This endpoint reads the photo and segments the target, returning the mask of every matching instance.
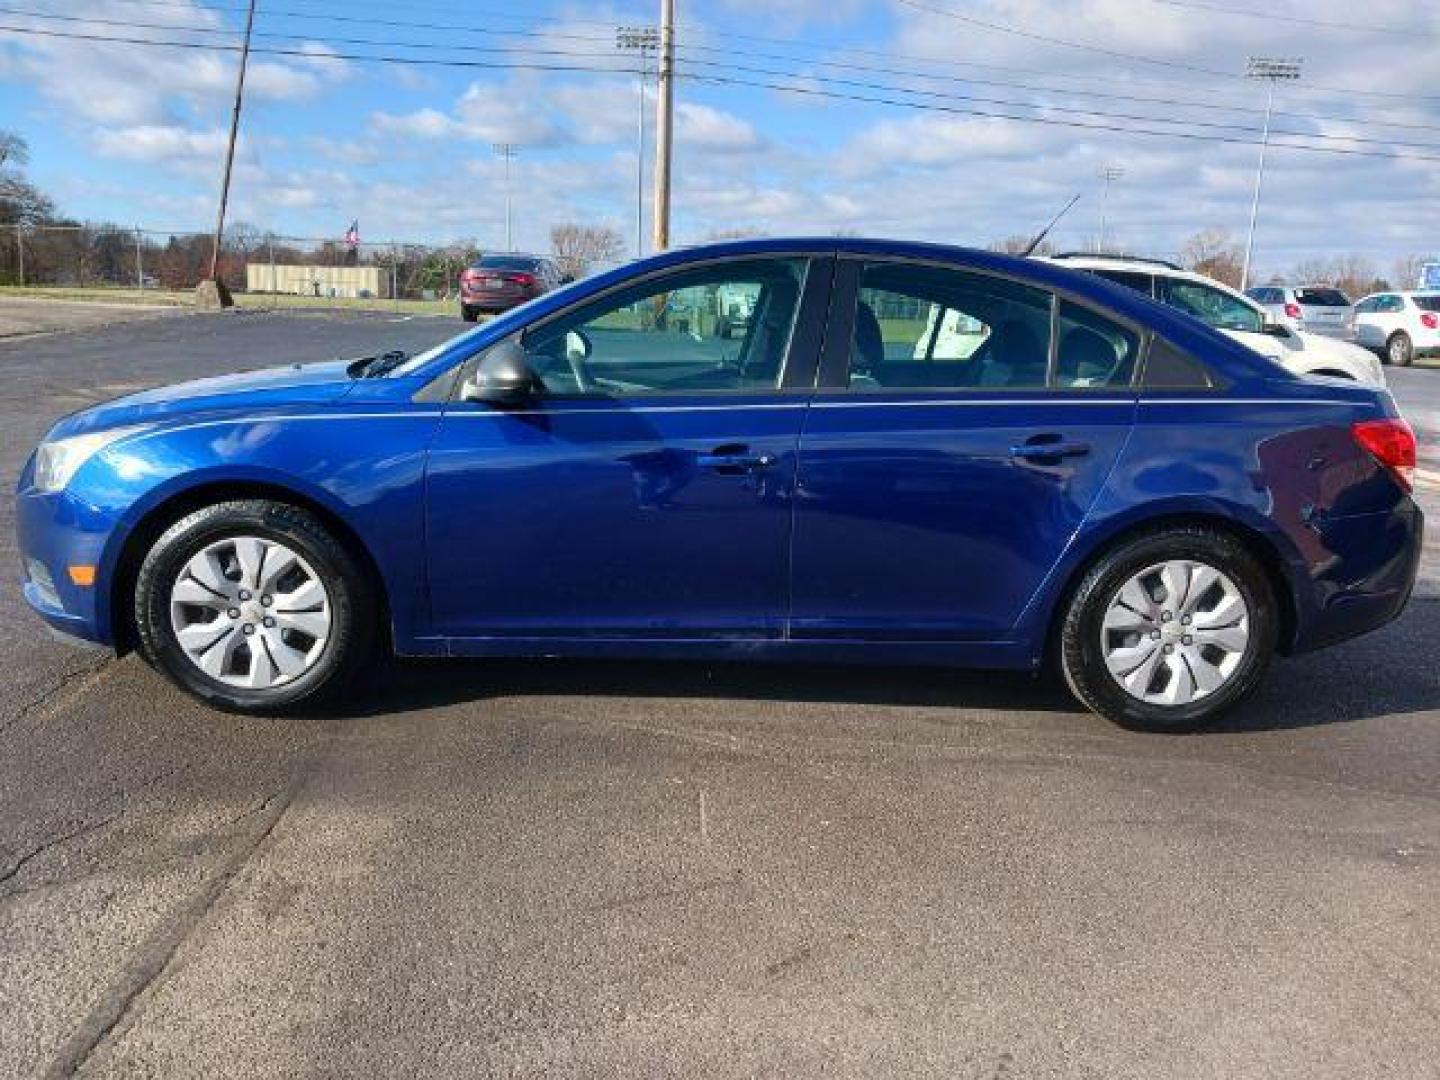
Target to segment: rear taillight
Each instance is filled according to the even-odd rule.
[[[473,268],[466,268],[461,275],[462,280],[471,281],[478,279],[480,275],[479,271]]]
[[[1428,311],[1421,314],[1421,321],[1424,326],[1429,329],[1440,329],[1440,314]]]
[[[535,279],[534,275],[527,273],[511,273],[504,275],[506,279],[516,284],[524,286],[530,286],[535,284]]]
[[[1412,429],[1405,420],[1396,418],[1358,422],[1352,425],[1352,434],[1356,442],[1394,475],[1397,480],[1407,492],[1412,490],[1417,460],[1417,443]]]
[[[1302,318],[1302,311],[1299,305],[1292,303],[1286,303],[1284,307],[1285,314],[1288,318],[1297,319]]]

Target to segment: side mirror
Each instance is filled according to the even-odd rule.
[[[1291,335],[1288,328],[1278,322],[1267,320],[1262,325],[1262,333],[1277,338],[1287,338]]]
[[[529,400],[537,395],[540,383],[531,366],[526,351],[517,339],[509,339],[491,348],[482,358],[474,375],[463,384],[460,395],[462,400],[500,405],[515,405]]]

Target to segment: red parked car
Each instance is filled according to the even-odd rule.
[[[512,253],[486,255],[462,272],[460,282],[461,317],[468,322],[475,322],[481,312],[499,312],[507,310],[547,292],[569,281],[554,261],[548,257]]]

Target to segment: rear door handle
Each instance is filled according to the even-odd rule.
[[[1088,454],[1091,449],[1089,443],[1079,442],[1051,441],[1032,441],[1012,447],[1009,454],[1012,458],[1028,461],[1043,462],[1051,460],[1058,461],[1068,457],[1076,457]]]
[[[697,466],[728,474],[736,474],[770,468],[777,464],[778,458],[773,454],[756,453],[743,446],[721,446],[708,453],[697,454],[696,460]]]

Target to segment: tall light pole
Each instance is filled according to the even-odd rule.
[[[1279,82],[1294,82],[1300,78],[1302,61],[1298,58],[1287,59],[1251,56],[1247,61],[1246,78],[1264,81],[1267,86],[1267,99],[1264,124],[1260,148],[1242,269],[1241,290],[1248,288],[1254,243],[1270,128],[1275,86]]]
[[[645,121],[646,89],[648,74],[648,55],[659,47],[660,33],[657,27],[620,26],[616,30],[616,47],[623,51],[635,51],[639,55],[637,127],[636,225],[636,257],[644,257],[644,189],[646,126]]]
[[[1100,221],[1100,249],[1102,253],[1108,252],[1108,196],[1111,183],[1125,176],[1125,171],[1122,167],[1112,166],[1107,166],[1099,170],[1098,174],[1102,182],[1102,197]]]
[[[673,132],[673,95],[675,16],[675,0],[661,0],[660,52],[657,99],[657,140],[655,172],[653,248],[656,252],[668,249],[670,236],[670,197]]]
[[[518,155],[519,147],[516,143],[498,142],[491,145],[493,153],[504,160],[505,223],[506,250],[514,252],[513,237],[511,170],[511,162]]]
[[[213,242],[210,275],[211,281],[218,278],[218,262],[222,240],[233,166],[233,160],[243,99],[243,94],[256,5],[255,0],[249,0],[226,154],[216,228]]]

